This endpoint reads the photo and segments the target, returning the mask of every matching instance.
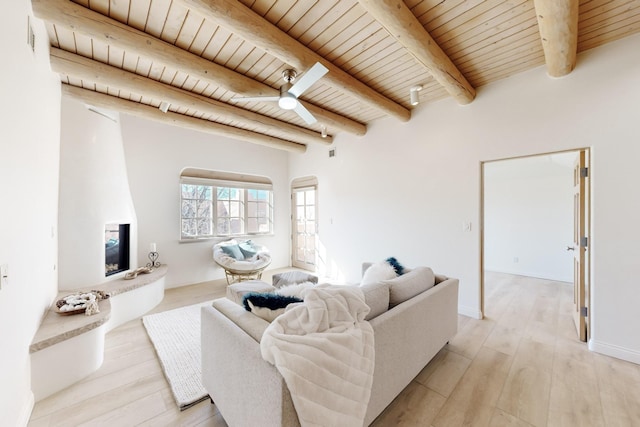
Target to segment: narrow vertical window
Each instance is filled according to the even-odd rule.
[[[224,187],[216,187],[217,197],[216,203],[217,219],[217,235],[239,235],[244,234],[244,220],[242,214],[244,210],[244,189]]]
[[[271,210],[272,212],[271,191],[263,190],[255,190],[251,189],[247,191],[247,216],[247,233],[268,233],[271,228],[272,220]]]

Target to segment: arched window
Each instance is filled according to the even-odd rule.
[[[190,168],[185,168],[180,174],[181,232],[181,239],[186,240],[209,238],[223,236],[234,236],[268,234],[273,233],[273,193],[271,180],[265,177],[227,172]]]

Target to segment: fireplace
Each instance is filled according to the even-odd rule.
[[[129,270],[130,267],[129,262],[130,257],[129,242],[130,244],[129,234],[130,224],[105,224],[105,276],[109,276],[120,272]]]

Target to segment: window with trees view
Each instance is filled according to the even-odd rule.
[[[264,234],[273,233],[273,214],[272,191],[270,187],[261,183],[223,181],[214,179],[209,180],[195,177],[185,177],[184,172],[181,181],[181,239],[188,239],[208,238],[222,236],[230,236]]]

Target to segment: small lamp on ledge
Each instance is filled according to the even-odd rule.
[[[156,250],[156,243],[151,243],[150,246],[150,251],[148,255],[150,262],[145,265],[150,269],[152,269],[160,266],[161,265],[159,261],[157,261],[157,260],[159,256],[158,252]]]

